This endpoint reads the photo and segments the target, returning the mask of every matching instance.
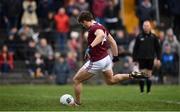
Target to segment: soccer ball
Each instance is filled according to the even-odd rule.
[[[65,94],[61,96],[60,99],[60,103],[64,105],[70,106],[74,104],[74,99],[71,95],[67,94]]]

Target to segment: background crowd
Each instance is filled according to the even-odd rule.
[[[136,36],[141,32],[142,21],[151,20],[153,27],[153,31],[159,39],[162,49],[162,53],[161,60],[162,64],[161,68],[154,68],[154,75],[159,83],[163,83],[172,78],[172,80],[177,79],[178,75],[179,61],[179,54],[180,47],[179,43],[180,37],[180,0],[159,0],[159,8],[160,16],[163,18],[158,25],[156,19],[156,14],[153,1],[149,0],[136,0],[136,14],[139,20],[139,25],[135,27],[133,32],[127,32],[126,27],[124,24],[120,13],[122,8],[121,5],[121,0],[0,0],[0,43],[1,47],[0,58],[0,69],[2,73],[14,73],[19,63],[26,67],[24,68],[28,75],[34,78],[49,76],[50,77],[55,75],[57,79],[55,79],[58,84],[66,84],[76,70],[84,61],[83,59],[84,51],[87,46],[86,41],[87,35],[87,31],[75,20],[81,11],[91,11],[97,21],[106,26],[106,28],[110,31],[117,43],[121,60],[117,66],[117,72],[124,73],[129,73],[133,68],[133,61],[131,56]]]

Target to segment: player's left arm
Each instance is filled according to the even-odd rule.
[[[118,56],[118,48],[116,42],[112,36],[110,35],[112,34],[109,34],[107,40],[108,41],[110,45],[112,50],[113,56]]]
[[[161,56],[161,47],[160,43],[158,39],[158,37],[154,37],[156,38],[153,40],[155,40],[154,44],[155,50],[157,57],[157,59],[155,61],[155,65],[158,67],[162,66],[161,65],[161,60],[160,62]]]
[[[157,36],[156,38],[155,36],[154,42],[155,40],[154,45],[155,50],[157,57],[157,59],[160,60],[161,58],[161,47],[160,43]]]
[[[118,48],[116,42],[112,36],[110,35],[112,34],[108,34],[108,36],[107,40],[109,43],[110,44],[113,55],[113,60],[111,61],[115,62],[119,61],[118,54]]]

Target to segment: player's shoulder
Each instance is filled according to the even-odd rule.
[[[101,29],[106,28],[104,26],[99,23],[95,23],[93,26],[94,29]]]
[[[141,37],[147,36],[147,34],[146,34],[142,32],[143,33],[140,33],[136,36],[139,38],[143,38]],[[157,34],[151,33],[149,35],[148,33],[148,36],[153,37],[153,38],[158,36],[155,35]]]
[[[158,36],[154,33],[152,33],[151,32],[150,37],[154,39],[152,40],[157,40],[158,41],[159,40]]]
[[[136,38],[137,39],[142,38],[144,36],[143,33],[139,33]]]
[[[157,35],[156,34],[151,32],[150,36],[153,37],[155,37],[156,39]]]
[[[90,30],[95,32],[95,31],[99,30],[103,30],[104,32],[105,28],[103,25],[102,25],[98,23],[95,23],[90,29]]]

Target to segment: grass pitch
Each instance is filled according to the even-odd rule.
[[[82,102],[83,100],[83,105],[79,107],[70,107],[59,104],[59,97],[66,93],[73,95],[73,89],[71,85],[64,86],[50,85],[0,85],[0,111],[9,111],[13,110],[18,111],[24,111],[29,110],[34,111],[38,111],[42,110],[47,111],[95,111],[93,110],[100,111],[125,111],[123,110],[136,111],[144,110],[153,111],[164,111],[162,110],[170,111],[174,110],[175,111],[180,111],[180,86],[153,86],[151,94],[140,94],[138,86],[108,86],[104,85],[100,86],[84,86],[83,91]]]

